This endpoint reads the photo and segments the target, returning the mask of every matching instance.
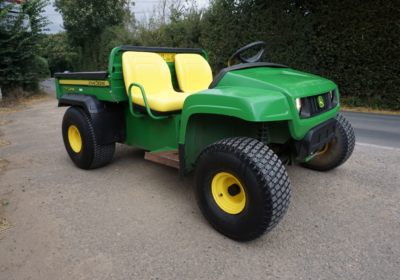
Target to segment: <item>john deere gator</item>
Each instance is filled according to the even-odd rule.
[[[266,42],[255,42],[242,48],[232,55],[228,62],[228,66],[213,77],[206,51],[199,49],[126,46],[115,47],[111,52],[107,71],[94,72],[60,73],[55,74],[58,106],[68,106],[62,122],[62,134],[66,150],[72,161],[78,168],[89,169],[102,167],[112,160],[117,142],[145,150],[145,159],[178,168],[181,180],[190,172],[194,172],[195,195],[199,206],[206,219],[217,231],[234,240],[247,241],[257,238],[275,227],[287,211],[291,194],[289,177],[284,166],[299,164],[307,168],[319,171],[328,171],[342,165],[352,154],[355,143],[354,132],[349,122],[339,113],[340,97],[338,86],[333,82],[324,78],[291,69],[283,65],[259,61],[266,47]],[[257,54],[249,58],[242,57],[249,50]],[[232,65],[236,60],[241,63]]]

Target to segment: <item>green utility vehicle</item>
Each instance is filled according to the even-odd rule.
[[[237,51],[228,61],[228,66],[213,78],[205,50],[196,49],[122,46],[114,48],[111,52],[107,72],[56,73],[56,87],[59,106],[71,106],[65,113],[62,124],[62,135],[67,152],[76,166],[85,169],[99,168],[110,162],[114,154],[116,142],[144,149],[146,159],[179,169],[180,179],[194,169],[195,195],[199,206],[205,217],[216,230],[230,238],[241,241],[252,240],[273,229],[288,210],[290,195],[290,182],[284,166],[299,164],[314,170],[325,171],[338,167],[346,161],[353,152],[355,141],[353,129],[347,120],[339,113],[339,91],[337,85],[331,81],[317,76],[293,70],[283,65],[272,63],[259,62],[266,46],[266,42],[255,42]],[[246,59],[241,54],[249,50],[257,55]],[[230,66],[234,60],[241,60],[241,64]]]

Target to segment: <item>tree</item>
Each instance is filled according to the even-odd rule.
[[[127,0],[127,5],[125,5],[124,10],[122,21],[121,25],[116,25],[107,27],[102,33],[100,39],[99,60],[99,69],[106,69],[108,65],[109,60],[110,52],[113,48],[122,45],[139,45],[138,39],[134,36],[137,31],[138,27],[134,12],[130,8],[136,4],[130,0]]]
[[[100,65],[99,56],[101,35],[106,28],[114,26],[122,26],[124,21],[125,11],[130,1],[126,0],[87,0],[83,1],[79,0],[55,0],[54,5],[61,14],[64,22],[64,29],[66,30],[69,41],[71,45],[82,48],[82,66],[83,70],[97,70]]]
[[[42,69],[45,64],[37,55],[40,47],[38,43],[40,39],[40,34],[49,23],[46,17],[40,14],[44,12],[44,8],[47,4],[47,0],[32,0],[21,4],[21,13],[11,14],[15,16],[13,21],[6,21],[7,14],[16,4],[10,4],[10,1],[0,0],[1,7],[5,7],[0,13],[0,85],[3,96],[11,96],[18,97],[23,94],[23,90],[34,91],[39,91],[38,80],[40,75],[37,70],[40,68],[40,72],[46,72]],[[29,25],[24,27],[24,20],[27,21],[27,14],[29,17]]]
[[[47,34],[43,36],[41,43],[42,48],[41,55],[42,56],[47,59],[50,71],[52,76],[57,72],[71,71],[70,72],[80,71],[79,67],[80,63],[80,49],[76,47],[72,47],[68,44],[66,32],[60,32],[56,34]]]
[[[204,11],[204,9],[198,8],[196,1],[170,0],[161,0],[154,8],[153,12],[148,19],[139,23],[135,36],[141,45],[150,46],[186,47],[199,48],[199,39],[201,35],[201,22]]]

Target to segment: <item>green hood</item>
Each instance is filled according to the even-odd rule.
[[[279,68],[257,67],[259,68],[254,68],[231,71],[226,73],[217,85],[216,88],[223,86],[239,86],[244,87],[259,88],[283,93],[294,98],[298,98],[308,96],[315,95],[327,92],[337,88],[336,84],[327,79],[310,74],[286,68]]]

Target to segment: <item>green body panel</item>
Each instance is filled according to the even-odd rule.
[[[246,121],[255,122],[260,122],[284,120],[290,120],[292,117],[287,99],[285,96],[278,92],[271,91],[258,88],[252,88],[225,86],[203,91],[192,95],[186,98],[182,112],[182,122],[180,136],[180,143],[183,144],[185,140],[188,122],[191,117],[196,114],[211,114],[232,116]]]
[[[108,101],[113,101],[112,98],[112,94],[110,91],[110,87],[84,86],[86,85],[72,85],[74,84],[68,85],[60,85],[57,80],[71,80],[71,81],[75,80],[82,81],[80,80],[97,81],[110,81],[107,79],[103,80],[93,79],[86,79],[60,78],[56,78],[56,89],[57,99],[61,98],[62,95],[71,93],[78,94],[95,95],[99,100]]]
[[[217,86],[218,88],[224,86],[239,86],[251,88],[258,88],[280,92],[291,98],[299,98],[324,93],[337,88],[337,85],[331,81],[321,77],[287,68],[277,68],[257,67],[259,68],[254,68],[231,71],[225,74]]]
[[[255,68],[232,71],[225,74],[215,89],[229,87],[243,87],[247,89],[254,88],[278,92],[286,97],[288,106],[287,110],[293,113],[289,125],[292,137],[297,140],[301,140],[310,129],[327,120],[335,117],[339,109],[339,105],[327,112],[309,119],[300,119],[296,106],[296,98],[301,98],[320,94],[328,92],[332,90],[337,89],[337,85],[331,81],[321,77],[287,68],[274,68],[260,67]]]
[[[140,118],[132,116],[129,109],[129,106],[125,106],[125,114],[127,138],[124,143],[130,146],[138,147],[139,148],[150,151],[155,151],[178,150],[178,145],[179,127],[180,121],[180,115],[176,115],[173,117],[159,120],[155,120],[146,115]]]

